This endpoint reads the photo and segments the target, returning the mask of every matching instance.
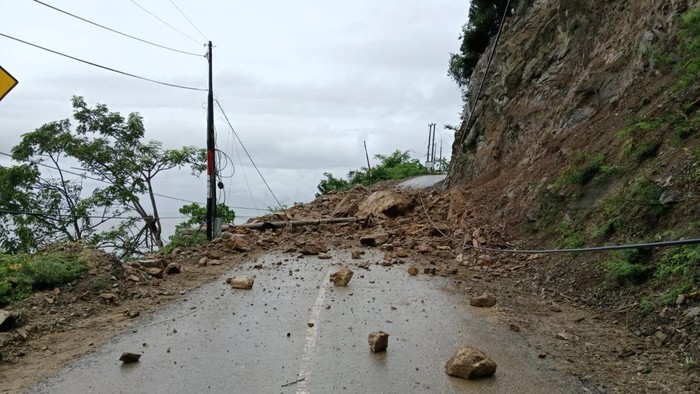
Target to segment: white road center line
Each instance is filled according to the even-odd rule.
[[[323,278],[319,288],[318,294],[311,312],[309,322],[314,324],[312,327],[308,327],[306,336],[298,379],[302,379],[297,385],[296,394],[309,394],[308,387],[308,381],[311,374],[311,361],[315,351],[316,342],[319,323],[319,317],[322,310],[330,281],[328,279],[331,271],[330,270]]]

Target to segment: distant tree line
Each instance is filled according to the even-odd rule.
[[[429,174],[430,170],[421,164],[419,160],[411,158],[409,151],[403,151],[397,150],[389,155],[384,155],[378,154],[373,157],[381,162],[371,169],[364,167],[357,170],[350,171],[345,179],[335,177],[332,173],[324,172],[325,179],[321,180],[317,187],[319,191],[318,195],[327,194],[332,191],[346,191],[358,184],[368,186],[381,181],[388,180],[403,179],[414,176]],[[448,164],[446,160],[442,159],[438,164],[438,169],[446,170]]]

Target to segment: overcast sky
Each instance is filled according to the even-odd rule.
[[[367,0],[343,1],[300,0],[174,1],[214,45],[214,90],[243,142],[282,204],[311,201],[324,171],[343,177],[350,170],[366,166],[362,140],[366,140],[370,156],[405,149],[424,162],[427,146],[428,123],[438,123],[438,142],[443,141],[443,155],[449,156],[453,136],[442,124],[458,124],[461,102],[459,90],[446,74],[449,54],[458,50],[460,28],[467,18],[468,0]],[[102,103],[120,113],[139,112],[145,119],[148,139],[162,140],[167,148],[185,145],[206,146],[206,93],[166,87],[101,70],[0,37],[0,62],[20,83],[0,104],[0,152],[9,152],[22,135],[50,121],[71,117],[71,95],[83,95],[89,104]],[[180,54],[149,46],[81,22],[29,0],[0,0],[0,32],[89,61],[145,77],[183,85],[206,88],[207,66],[205,58]],[[185,37],[152,17],[129,0],[45,0],[49,4],[114,29],[167,46],[204,54],[204,40],[168,0],[135,0],[139,4],[190,37]],[[265,208],[276,204],[217,112],[216,123],[218,146],[234,160],[235,175],[225,180],[226,202],[234,206]],[[206,202],[206,181],[181,172],[162,177],[158,185],[161,194]],[[161,216],[176,215],[181,202],[161,199]],[[255,215],[255,211],[235,209],[240,217]],[[0,165],[11,164],[2,158]]]

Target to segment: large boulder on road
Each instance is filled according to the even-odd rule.
[[[391,190],[382,190],[373,193],[364,201],[359,205],[358,209],[357,216],[361,217],[365,217],[371,214],[377,215],[381,214],[390,217],[395,217],[404,215],[415,206],[415,202]]]

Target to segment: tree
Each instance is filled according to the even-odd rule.
[[[163,247],[162,228],[155,197],[153,181],[159,173],[189,165],[194,176],[200,174],[206,167],[206,155],[205,150],[190,146],[174,149],[163,149],[162,144],[156,141],[143,142],[145,131],[142,117],[137,113],[131,113],[125,118],[117,112],[110,112],[105,105],[100,104],[90,108],[82,97],[73,97],[73,117],[78,122],[74,129],[68,119],[45,124],[34,131],[23,135],[21,142],[11,150],[16,160],[29,161],[35,165],[46,163],[57,170],[59,178],[48,181],[39,179],[34,182],[33,187],[43,198],[36,199],[36,194],[29,196],[38,211],[52,214],[52,217],[37,217],[34,225],[50,223],[57,217],[67,217],[72,239],[85,239],[89,236],[94,245],[121,248],[129,255],[143,248]],[[66,158],[78,163],[84,172],[104,185],[95,189],[89,197],[81,199],[82,183],[66,179],[61,158]],[[107,232],[96,233],[95,227],[112,218],[135,211],[137,218],[124,221]],[[96,224],[91,221],[91,215],[99,216]],[[143,202],[139,195],[146,195],[147,201]]]
[[[508,1],[509,0],[472,0],[470,6],[468,23],[462,27],[460,53],[451,53],[448,71],[448,75],[452,77],[461,88],[467,88],[469,84],[472,74],[480,57],[485,51],[490,43],[490,39],[496,35],[500,27],[501,19]],[[511,10],[515,2],[511,1]]]
[[[381,162],[370,171],[365,167],[355,170],[349,172],[346,179],[335,178],[331,173],[324,172],[325,179],[321,180],[318,186],[319,194],[328,194],[331,190],[342,191],[348,190],[357,184],[368,186],[383,180],[402,179],[419,175],[428,174],[429,170],[421,164],[419,160],[411,158],[410,151],[403,151],[397,150],[389,155],[384,155],[378,154],[373,157]]]
[[[206,220],[207,211],[206,207],[196,203],[190,203],[192,204],[182,206],[179,210],[180,213],[189,216],[188,220],[177,225],[176,229],[187,228],[194,226],[201,226]],[[233,223],[235,217],[235,213],[233,210],[223,203],[218,203],[216,211],[217,217],[222,219],[223,223]]]

